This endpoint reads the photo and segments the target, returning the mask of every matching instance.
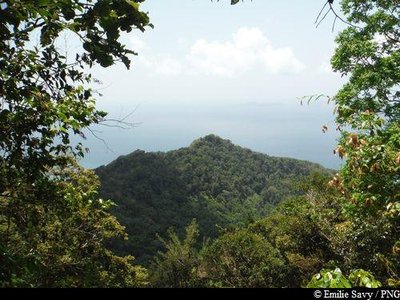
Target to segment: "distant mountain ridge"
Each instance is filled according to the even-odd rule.
[[[265,216],[271,208],[285,198],[299,193],[293,183],[313,172],[330,173],[330,171],[315,163],[288,158],[273,157],[234,145],[231,141],[223,139],[215,135],[208,135],[192,142],[191,146],[167,152],[145,152],[139,149],[128,155],[119,157],[114,161],[95,170],[101,181],[101,197],[111,199],[118,205],[113,211],[122,224],[126,226],[130,241],[113,243],[114,248],[124,254],[133,254],[141,263],[145,263],[162,246],[156,235],[164,236],[168,228],[174,226],[180,233],[194,217],[198,221],[202,236],[215,237],[220,228],[245,225],[254,220]]]

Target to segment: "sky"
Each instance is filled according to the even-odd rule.
[[[246,1],[231,7],[229,0],[214,1],[208,0],[148,0],[141,5],[142,10],[147,11],[155,27],[144,32],[134,31],[123,36],[123,41],[140,55],[133,57],[133,67],[127,71],[122,64],[104,69],[96,66],[92,74],[103,83],[96,87],[102,95],[98,101],[98,107],[108,112],[110,118],[121,119],[135,124],[134,128],[123,129],[98,126],[93,128],[100,139],[90,135],[85,143],[90,147],[90,154],[81,162],[85,167],[93,168],[110,162],[119,156],[127,154],[137,149],[148,151],[167,151],[187,146],[195,139],[211,133],[216,134],[246,148],[276,156],[292,157],[317,162],[331,168],[337,168],[341,163],[332,153],[338,135],[335,131],[333,107],[322,101],[308,105],[301,105],[299,98],[317,94],[334,95],[345,81],[331,70],[329,62],[335,48],[335,36],[345,25],[338,22],[332,33],[333,16],[329,15],[317,29],[314,22],[325,1],[319,0],[297,1],[290,0],[270,1],[260,0]],[[321,129],[326,123],[330,129],[324,134]]]

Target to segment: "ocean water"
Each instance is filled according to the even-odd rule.
[[[342,161],[333,154],[338,136],[334,123],[333,107],[324,102],[319,102],[308,105],[301,105],[298,99],[274,101],[209,101],[204,103],[198,102],[150,101],[142,103],[133,103],[108,108],[109,118],[122,120],[136,124],[133,128],[122,124],[107,123],[113,127],[98,125],[91,128],[96,136],[88,132],[84,144],[90,149],[90,153],[81,161],[82,165],[88,168],[94,168],[107,164],[119,156],[128,154],[138,149],[146,151],[168,151],[188,146],[193,140],[211,133],[232,141],[234,144],[273,156],[290,157],[315,162],[329,168],[338,169]],[[322,125],[328,125],[328,133],[322,133]],[[128,128],[118,128],[119,124]]]

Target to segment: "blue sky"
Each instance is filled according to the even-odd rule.
[[[340,162],[332,154],[337,135],[334,130],[332,108],[323,102],[308,106],[301,106],[297,97],[322,93],[333,95],[345,81],[330,70],[329,61],[335,47],[334,38],[343,25],[338,23],[333,33],[331,15],[319,28],[315,28],[314,21],[324,2],[319,0],[305,1],[282,0],[278,1],[252,0],[231,7],[228,0],[215,1],[203,0],[148,0],[141,5],[143,10],[148,11],[155,28],[144,32],[133,32],[123,37],[124,41],[140,54],[134,60],[132,70],[126,70],[121,64],[107,69],[95,68],[94,75],[104,83],[98,87],[103,95],[99,100],[99,107],[109,112],[111,118],[122,118],[134,110],[128,121],[139,123],[133,130],[122,130],[98,127],[99,135],[107,141],[108,146],[90,136],[88,142],[92,152],[82,163],[89,167],[96,167],[139,148],[147,151],[170,150],[186,146],[194,139],[209,133],[215,133],[236,143],[254,150],[278,156],[288,156],[316,161],[330,167],[337,167]],[[324,135],[320,127],[325,124],[331,125],[330,131]]]

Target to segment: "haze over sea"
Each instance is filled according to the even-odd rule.
[[[274,156],[290,157],[312,161],[334,169],[338,168],[341,162],[332,152],[336,144],[337,133],[333,124],[333,118],[332,107],[323,102],[301,106],[299,99],[287,100],[262,102],[258,101],[238,101],[232,102],[220,101],[201,103],[182,103],[178,104],[172,101],[149,101],[137,105],[135,111],[128,121],[136,123],[136,127],[129,129],[122,129],[99,126],[94,127],[96,135],[105,141],[107,145],[102,141],[89,134],[87,140],[83,142],[90,148],[90,152],[82,162],[83,167],[94,168],[110,162],[121,155],[125,155],[137,149],[148,151],[168,151],[187,146],[195,139],[211,133],[230,140],[235,144]],[[114,108],[109,117],[120,119],[130,112],[126,107]],[[325,123],[330,127],[327,133],[322,133],[322,127]],[[131,111],[136,107],[132,104]]]

